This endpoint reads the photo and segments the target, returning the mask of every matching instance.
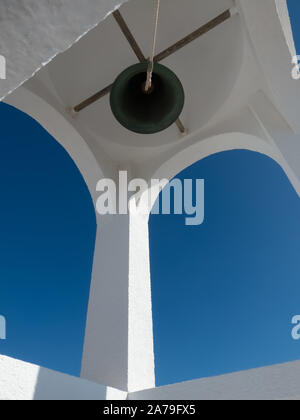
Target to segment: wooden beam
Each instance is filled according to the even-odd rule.
[[[182,135],[186,135],[187,134],[187,130],[185,128],[181,120],[178,117],[178,121],[177,119],[176,124],[179,130]]]
[[[128,26],[125,21],[119,10],[116,10],[113,14],[114,17],[124,35],[129,43],[131,47],[138,59],[142,62],[147,60],[139,46]]]
[[[159,62],[180,50],[200,37],[218,26],[230,18],[232,15],[230,10],[228,10],[223,13],[198,29],[182,39],[155,56],[154,61]]]
[[[82,102],[76,106],[74,107],[74,111],[77,113],[81,111],[91,105],[105,96],[110,93],[111,89],[113,85],[111,84],[98,92],[92,96]]]

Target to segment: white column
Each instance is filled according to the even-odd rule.
[[[115,387],[127,391],[131,391],[155,387],[151,299],[148,229],[148,217],[140,215],[106,215],[100,217],[98,227],[94,259],[94,263],[83,357],[82,366],[82,377],[98,383]]]

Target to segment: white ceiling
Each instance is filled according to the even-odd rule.
[[[186,94],[186,102],[182,118],[191,133],[196,131],[209,121],[227,99],[235,83],[241,67],[243,52],[243,35],[238,18],[232,18],[172,56],[162,62],[176,72],[183,84]],[[57,57],[46,67],[57,94],[65,107],[74,106],[80,102],[112,82],[120,72],[138,61],[112,16],[91,31],[70,49]],[[191,0],[162,0],[158,34],[157,51],[161,51],[234,5],[231,0],[211,0],[207,1]],[[173,142],[181,137],[174,125],[164,132],[148,136],[131,133],[119,125],[112,115],[108,96],[80,112],[77,118],[78,124],[93,138],[129,146],[152,147]],[[148,0],[131,0],[122,7],[121,11],[144,53],[148,57],[152,36],[153,14],[153,2]]]

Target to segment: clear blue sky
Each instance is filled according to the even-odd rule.
[[[198,227],[186,227],[182,216],[152,216],[150,222],[150,237],[156,372],[157,384],[159,385],[287,361],[300,359],[300,342],[292,341],[290,321],[293,315],[300,313],[300,200],[280,167],[267,157],[246,151],[233,151],[212,156],[185,170],[179,178],[204,178],[206,183],[206,222]],[[6,315],[8,324],[7,341],[0,341],[0,353],[75,375],[79,374],[96,226],[93,205],[88,191],[77,169],[64,150],[35,122],[20,112],[1,103],[0,167],[1,202],[0,211],[0,314]],[[290,5],[296,41],[300,42],[300,5],[298,0],[291,0]]]

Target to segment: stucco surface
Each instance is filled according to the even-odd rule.
[[[24,1],[16,0],[1,0],[0,5],[0,54],[7,59],[7,79],[0,82],[0,99],[4,98],[7,94],[33,75],[39,69],[58,54],[64,51],[107,16],[111,12],[127,0],[28,0]]]
[[[222,376],[191,381],[131,393],[127,393],[119,390],[67,375],[4,356],[0,356],[0,400],[127,400],[249,400],[300,400],[300,361],[245,371]]]
[[[118,399],[126,399],[127,394],[118,390],[67,375],[44,368],[4,356],[0,356],[0,400],[95,400]]]
[[[129,399],[134,400],[217,400],[278,400],[291,399],[296,400],[300,399],[300,361],[256,369],[217,377],[185,382],[168,386],[156,388],[129,394]]]

